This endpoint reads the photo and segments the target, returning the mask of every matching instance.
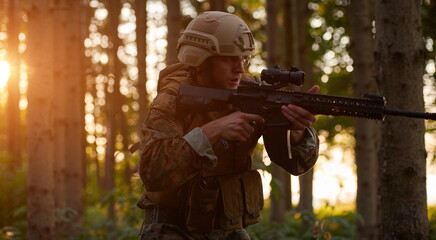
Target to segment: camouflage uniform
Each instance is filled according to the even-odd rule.
[[[151,105],[148,115],[143,125],[144,136],[141,141],[140,167],[139,172],[145,187],[144,193],[138,203],[139,207],[146,210],[146,219],[141,235],[142,239],[250,239],[248,235],[242,228],[259,221],[259,212],[263,206],[262,186],[257,172],[251,170],[251,155],[258,139],[261,135],[260,126],[256,127],[255,132],[249,140],[243,143],[228,142],[222,139],[212,146],[208,143],[207,139],[199,127],[208,122],[228,114],[234,110],[230,109],[225,111],[200,114],[178,112],[176,106],[177,94],[180,83],[195,84],[189,77],[189,67],[182,64],[176,64],[162,71],[159,78],[158,94]],[[307,132],[306,137],[300,145],[291,147],[292,160],[282,164],[289,165],[288,169],[292,169],[293,173],[301,174],[307,171],[315,164],[318,154],[318,138],[311,127]],[[202,200],[196,204],[192,186],[196,184],[199,176],[202,182],[212,180],[205,185],[206,189],[211,186],[216,192],[211,191],[211,195],[206,196],[205,200],[214,199],[213,201],[203,204]],[[191,226],[189,221],[197,218],[197,212],[213,214],[207,221],[212,221],[207,226],[213,230],[202,233],[202,226],[198,227],[200,233],[196,233],[196,224],[203,224],[203,219]],[[196,210],[198,204],[201,204],[201,211]],[[161,213],[153,215],[157,208]],[[188,215],[187,206],[192,206]]]

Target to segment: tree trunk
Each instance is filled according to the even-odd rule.
[[[146,62],[147,46],[146,42],[147,24],[147,16],[146,5],[147,1],[146,0],[142,1],[135,1],[136,24],[137,24],[136,32],[137,54],[137,59],[138,77],[136,86],[139,96],[138,100],[139,104],[139,115],[137,125],[138,133],[141,137],[141,129],[142,123],[145,119],[146,114],[148,110],[149,101],[149,97],[147,91],[146,84],[147,80],[146,67],[147,67]]]
[[[429,226],[427,213],[426,178],[426,154],[424,146],[424,120],[387,116],[383,124],[382,130],[380,154],[378,166],[380,183],[378,192],[379,204],[379,239],[429,239]],[[386,107],[424,111],[423,94],[423,70],[425,53],[422,39],[420,11],[420,1],[396,0],[386,0],[384,1],[376,1],[376,52],[375,56],[377,77],[381,91],[388,101]]]
[[[267,40],[266,44],[267,58],[267,63],[268,67],[270,67],[276,63],[277,63],[279,58],[277,52],[277,18],[277,13],[278,11],[277,6],[277,2],[273,0],[267,0],[266,2],[267,18],[267,24],[266,28]]]
[[[122,137],[123,154],[124,152],[126,155],[129,151],[129,145],[130,141],[129,136],[129,127],[126,123],[128,122],[127,117],[125,113],[121,111],[120,117],[118,125],[119,125],[120,133]],[[123,161],[124,163],[124,172],[123,177],[124,183],[128,188],[129,193],[130,195],[131,180],[132,176],[134,172],[133,172],[129,157],[125,157]],[[119,109],[121,110],[122,105]],[[123,100],[125,99],[123,96]]]
[[[211,0],[211,6],[210,10],[215,11],[224,11],[222,12],[226,11],[225,4],[225,0]]]
[[[66,162],[67,155],[66,150],[69,139],[66,138],[67,114],[68,109],[65,107],[68,102],[66,85],[68,79],[67,64],[69,57],[67,53],[68,49],[67,44],[69,44],[66,37],[68,31],[67,27],[69,19],[65,11],[66,7],[64,2],[60,1],[53,5],[53,13],[57,21],[52,22],[54,30],[58,35],[53,41],[55,51],[53,53],[54,62],[53,60],[54,82],[54,95],[53,108],[54,118],[53,122],[54,138],[54,177],[55,183],[54,187],[55,208],[60,211],[56,211],[56,217],[63,218],[65,217],[66,201],[66,188],[65,184]],[[64,235],[66,224],[64,221],[57,221],[55,232],[56,238],[61,238],[66,236]]]
[[[107,212],[109,224],[108,225],[108,235],[112,235],[115,229],[116,223],[115,200],[112,192],[115,187],[115,147],[117,132],[117,120],[121,111],[119,94],[119,83],[121,76],[121,63],[117,54],[118,50],[121,45],[121,41],[118,36],[119,17],[121,10],[121,2],[118,0],[113,1],[107,1],[107,6],[109,14],[107,26],[109,38],[112,43],[112,47],[109,50],[109,74],[108,78],[109,80],[106,93],[106,110],[107,116],[106,129],[107,127],[106,136],[106,141],[107,139],[105,157],[105,188],[106,194],[110,194],[109,202]]]
[[[29,2],[28,21],[28,61],[29,71],[28,83],[27,136],[28,150],[27,203],[27,239],[31,240],[35,239],[48,240],[54,239],[55,222],[54,207],[54,182],[53,165],[54,161],[53,114],[53,85],[54,80],[53,73],[53,34],[52,27],[53,17],[49,2],[41,0]]]
[[[19,86],[19,81],[20,79],[19,74],[20,64],[18,46],[19,42],[18,37],[20,30],[19,12],[20,8],[18,0],[8,0],[8,23],[7,28],[8,36],[7,43],[8,61],[10,65],[10,73],[8,81],[7,119],[7,149],[11,160],[10,163],[10,170],[14,170],[18,168],[22,165],[21,152],[21,132],[19,104],[20,97]]]
[[[289,69],[291,66],[295,66],[304,71],[307,77],[305,86],[312,86],[313,82],[311,77],[312,65],[307,62],[307,37],[306,33],[308,30],[308,20],[309,14],[307,1],[300,1],[292,0],[284,2],[284,56],[284,67]],[[313,170],[310,171],[299,177],[300,193],[300,197],[298,205],[298,210],[306,210],[313,211]],[[302,91],[302,87],[292,86],[292,90]],[[291,192],[291,187],[288,191]]]
[[[309,27],[309,17],[308,0],[301,1],[293,0],[290,3],[290,16],[291,22],[289,32],[291,35],[291,44],[287,47],[291,50],[290,55],[292,60],[291,64],[296,66],[305,72],[307,78],[305,84],[305,86],[300,88],[296,87],[293,88],[294,90],[305,91],[313,85],[313,81],[312,64],[307,62],[307,34]],[[300,199],[299,198],[298,209],[300,211],[306,211],[313,212],[313,169],[312,169],[299,177]]]
[[[8,19],[7,28],[8,37],[7,40],[7,51],[8,61],[10,68],[10,72],[7,84],[8,97],[7,101],[6,120],[7,129],[6,130],[7,152],[9,157],[8,166],[9,171],[11,174],[15,174],[17,169],[22,168],[22,159],[21,152],[23,148],[20,146],[23,145],[19,105],[20,95],[19,87],[20,73],[20,56],[18,47],[19,41],[18,37],[20,30],[20,22],[19,17],[20,7],[17,0],[9,0],[7,8]],[[15,209],[18,207],[12,194],[5,194],[6,201],[3,209]],[[12,225],[13,223],[13,214],[11,211],[7,211],[6,220],[5,224]]]
[[[283,24],[283,36],[279,41],[282,39],[284,40],[283,48],[284,56],[280,59],[283,59],[282,63],[282,67],[289,69],[293,65],[297,65],[293,61],[293,53],[292,48],[294,44],[292,31],[293,27],[292,22],[293,18],[292,11],[292,6],[291,1],[285,1],[283,4],[283,19],[284,17]],[[286,181],[284,187],[286,192],[289,192],[289,194],[285,196],[286,205],[286,209],[290,211],[293,207],[292,202],[292,178],[289,178],[289,181]]]
[[[290,177],[288,173],[276,164],[272,162],[271,170],[271,174],[274,181],[278,181],[280,183],[279,185],[275,184],[272,185],[272,191],[270,196],[271,200],[270,221],[283,222],[285,213],[289,205],[290,194],[289,189]],[[267,3],[267,55],[267,64],[269,67],[278,62],[278,58],[276,46],[277,38],[276,40],[277,32],[277,2],[273,0],[267,0],[266,5]],[[278,186],[280,187],[273,187]]]
[[[83,61],[84,63],[82,31],[81,27],[82,19],[82,5],[81,1],[73,1],[65,0],[67,20],[65,25],[68,30],[66,36],[67,60],[65,82],[66,80],[66,105],[63,107],[68,110],[66,113],[66,137],[67,141],[66,154],[65,189],[66,207],[73,210],[78,214],[73,218],[71,218],[66,230],[67,236],[75,236],[81,232],[84,200],[83,198],[84,172],[84,161],[85,155],[83,147],[84,145],[84,120],[83,116],[84,102],[84,94]]]
[[[168,30],[167,39],[168,44],[167,47],[166,60],[166,64],[169,65],[179,62],[178,59],[176,49],[178,40],[180,36],[181,29],[182,19],[180,8],[180,0],[167,1],[166,0],[167,11],[167,26]]]
[[[356,221],[358,239],[377,239],[377,158],[379,139],[379,128],[377,122],[364,119],[355,119],[355,151],[357,171],[357,184],[356,211],[363,219]],[[373,0],[365,1],[351,1],[349,8],[349,15],[351,38],[351,54],[353,58],[353,88],[355,97],[360,97],[364,93],[377,93],[377,87],[374,78],[374,60],[373,56],[374,48],[374,43],[372,30],[373,14]]]
[[[96,141],[92,141],[94,142],[88,144],[89,152],[87,155],[87,159],[88,167],[85,163],[86,170],[95,168],[94,177],[96,181],[97,185],[97,190],[100,196],[104,193],[105,186],[104,179],[104,167],[102,167],[104,163],[100,161],[97,151],[97,145]],[[97,104],[97,100],[100,96],[97,96],[97,85],[100,83],[97,83],[97,79],[94,75],[91,80],[87,84],[91,85],[90,90],[89,88],[88,93],[92,96],[94,108],[91,112],[87,112],[92,114],[93,120],[93,125],[98,124],[104,124],[99,121],[99,117],[102,113],[102,108],[101,103]],[[103,74],[107,74],[107,65],[97,65],[96,67],[94,62],[89,58],[85,58],[86,71],[96,72],[96,76],[99,73]],[[86,15],[85,19],[87,20],[85,32],[86,38],[89,34],[89,24],[94,21],[94,17],[96,9],[88,7],[84,9],[86,9]],[[93,134],[94,139],[101,137],[101,134],[94,130],[94,131],[86,133],[87,135]]]

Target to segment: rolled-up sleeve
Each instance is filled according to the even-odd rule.
[[[176,95],[165,93],[159,93],[151,105],[146,120],[144,121],[142,129],[144,136],[141,141],[141,148],[139,168],[139,173],[145,187],[149,191],[158,191],[179,186],[191,179],[194,176],[203,168],[214,166],[212,154],[206,150],[204,157],[200,154],[202,151],[195,148],[194,140],[190,140],[201,134],[195,132],[199,130],[184,135],[183,120],[178,117],[176,113]]]
[[[204,157],[204,161],[200,162],[205,166],[202,167],[207,168],[212,168],[216,166],[218,160],[208,139],[206,135],[205,135],[200,127],[197,127],[192,130],[183,137],[193,149],[200,157]]]

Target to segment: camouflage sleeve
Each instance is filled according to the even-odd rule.
[[[199,156],[196,152],[184,138],[182,119],[177,119],[176,110],[176,96],[168,93],[159,93],[151,105],[146,120],[144,121],[142,129],[144,136],[141,141],[141,148],[139,169],[139,173],[147,191],[160,191],[179,186],[189,180],[198,173],[200,169],[212,165],[204,163],[210,161],[207,157]]]
[[[308,171],[308,170],[314,166],[317,160],[319,151],[319,140],[317,135],[315,131],[311,126],[306,129],[306,134],[304,139],[300,144],[291,146],[291,154],[293,159],[298,159],[300,163],[299,165],[304,167],[304,172]]]
[[[204,164],[206,168],[211,168],[216,166],[218,160],[208,139],[206,135],[205,135],[200,127],[197,127],[188,133],[183,137],[198,155],[202,157],[205,157],[207,161],[203,161]]]

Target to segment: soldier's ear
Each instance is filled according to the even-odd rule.
[[[197,73],[208,72],[212,69],[213,63],[215,58],[213,57],[209,57],[198,66],[193,68],[195,68],[197,72]]]

